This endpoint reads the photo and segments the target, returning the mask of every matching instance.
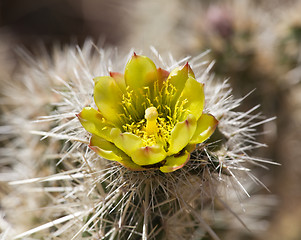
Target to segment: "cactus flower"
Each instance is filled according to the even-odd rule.
[[[196,145],[208,139],[214,131],[218,122],[213,115],[203,113],[204,103],[204,96],[203,85],[196,80],[193,72],[188,63],[184,66],[175,68],[170,73],[160,68],[157,69],[153,61],[146,57],[134,54],[126,65],[124,74],[111,72],[109,76],[95,77],[94,98],[98,110],[87,106],[77,115],[83,127],[92,134],[89,147],[103,158],[118,162],[130,170],[137,171],[152,169],[158,169],[163,172],[171,172],[183,167],[190,158],[190,153],[194,150]]]

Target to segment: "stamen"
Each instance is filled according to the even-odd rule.
[[[155,86],[155,97],[152,97],[149,87],[145,87],[141,92],[141,96],[137,97],[128,87],[127,92],[123,97],[121,104],[124,111],[120,116],[122,120],[122,127],[125,132],[130,132],[138,136],[142,139],[144,147],[156,144],[162,144],[165,150],[168,150],[171,132],[175,125],[188,111],[184,109],[187,102],[186,98],[183,101],[176,103],[177,98],[174,98],[178,90],[166,80],[160,89]],[[144,113],[144,119],[143,116],[143,111]]]

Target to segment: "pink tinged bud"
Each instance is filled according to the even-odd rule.
[[[233,20],[231,14],[231,12],[225,7],[215,6],[211,6],[208,11],[206,17],[208,24],[212,30],[218,34],[222,37],[227,39],[228,38],[232,36],[234,29],[233,24]]]

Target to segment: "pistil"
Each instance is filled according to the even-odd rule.
[[[148,135],[153,135],[157,134],[159,130],[157,124],[158,113],[156,107],[150,107],[145,110],[145,116],[144,116],[147,122],[146,121],[146,126],[145,130]]]

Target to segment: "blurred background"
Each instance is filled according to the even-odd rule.
[[[301,1],[295,0],[229,0],[225,1],[193,0],[155,0],[151,1],[141,0],[109,0],[0,0],[0,79],[13,79],[18,70],[19,63],[18,48],[25,48],[37,57],[46,52],[50,53],[53,45],[76,44],[83,45],[86,39],[90,38],[103,47],[114,46],[126,52],[131,48],[146,50],[151,44],[160,52],[170,52],[178,59],[187,55],[195,56],[210,48],[208,60],[216,60],[212,71],[218,80],[228,78],[236,97],[241,97],[256,89],[245,101],[240,110],[246,110],[261,103],[261,111],[268,117],[278,116],[275,121],[265,124],[262,130],[267,133],[263,136],[259,136],[259,140],[270,147],[258,150],[255,155],[278,162],[282,166],[268,166],[270,170],[258,169],[257,175],[270,190],[271,194],[263,189],[259,190],[261,194],[277,196],[277,204],[264,215],[268,226],[260,234],[242,233],[234,230],[224,231],[225,239],[248,239],[301,240],[301,82]],[[7,193],[0,186],[0,196]]]

